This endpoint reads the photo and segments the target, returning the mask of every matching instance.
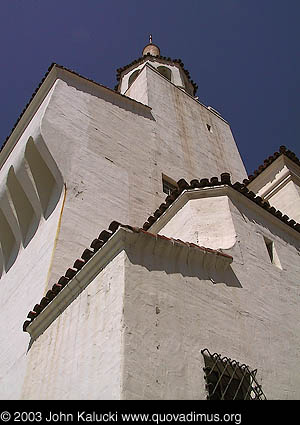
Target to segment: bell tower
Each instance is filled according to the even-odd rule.
[[[85,327],[78,346],[69,345],[71,362],[69,370],[56,368],[56,327],[46,342],[40,336],[33,342],[21,327],[26,317],[32,321],[41,311],[37,303],[44,298],[43,306],[51,305],[55,289],[67,284],[96,253],[98,248],[94,241],[101,229],[107,229],[112,221],[139,227],[165,199],[165,187],[173,181],[199,179],[230,173],[233,181],[246,179],[247,175],[228,122],[212,109],[200,103],[195,96],[197,88],[181,60],[163,56],[151,36],[140,57],[117,71],[118,84],[115,90],[110,89],[60,65],[52,64],[40,85],[20,117],[0,153],[0,316],[2,349],[0,367],[0,399],[36,398],[32,391],[38,390],[38,397],[58,398],[69,397],[120,397],[121,343],[120,336],[124,287],[121,279],[117,285],[114,270],[112,275],[113,291],[107,301],[107,310],[100,297],[99,310],[105,319],[106,338],[99,328]],[[99,338],[103,357],[99,360],[97,343],[89,345],[97,350],[90,353],[90,379],[84,368],[77,370],[77,364],[84,364],[85,342],[90,343],[96,333]],[[54,323],[67,332],[75,330],[77,323],[88,323],[85,313],[77,312],[76,320],[60,319]],[[111,361],[111,345],[105,345],[112,340],[111,323],[114,328],[115,358]],[[81,383],[95,382],[95,388],[87,394]],[[118,271],[125,270],[119,257],[111,268]],[[45,384],[43,391],[31,382],[41,382]],[[60,359],[65,357],[62,344]],[[105,295],[111,288],[106,289],[99,291]],[[38,367],[33,367],[32,359],[38,363]],[[34,368],[38,376],[32,380]],[[110,281],[104,276],[103,285]],[[99,325],[98,316],[92,316]],[[95,380],[95,369],[99,375]],[[52,380],[52,370],[56,372]]]
[[[155,123],[155,143],[157,143],[157,154],[160,158],[164,157],[164,171],[161,172],[175,182],[179,177],[177,164],[181,164],[182,171],[188,178],[196,175],[203,176],[212,175],[216,176],[223,172],[229,172],[234,180],[243,180],[247,174],[232,134],[229,123],[213,107],[203,105],[196,96],[198,86],[191,78],[190,74],[181,59],[171,59],[170,57],[162,56],[160,47],[152,42],[152,35],[150,35],[148,44],[142,49],[142,56],[127,65],[117,69],[117,84],[114,90],[125,96],[151,108],[151,113]],[[172,158],[177,158],[174,162]]]
[[[150,67],[176,86],[192,96],[194,96],[197,90],[197,85],[190,78],[189,72],[184,67],[183,62],[179,59],[173,59],[161,55],[160,48],[152,42],[152,34],[149,37],[149,42],[143,49],[142,56],[129,64],[117,70],[117,80],[119,82],[115,89],[122,94],[144,103],[148,98],[144,96],[147,92],[146,81],[141,78],[139,82],[134,89],[132,87],[134,83],[142,73],[146,66]]]

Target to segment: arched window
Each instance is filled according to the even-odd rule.
[[[140,71],[141,70],[137,70],[133,72],[130,76],[128,82],[128,88],[130,87],[137,77]]]
[[[172,74],[170,69],[164,66],[159,66],[157,69],[160,73],[170,81],[171,81],[171,76]]]

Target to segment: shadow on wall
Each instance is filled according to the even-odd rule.
[[[38,227],[39,222],[39,218],[36,214],[22,186],[16,176],[14,170],[13,166],[11,166],[8,174],[6,186],[13,204],[14,208],[17,218],[21,235],[23,246],[26,247],[29,242],[35,234]]]
[[[53,158],[47,148],[41,137],[39,137],[36,146],[32,138],[29,139],[25,151],[25,158],[29,166],[39,198],[44,218],[47,219],[54,210],[59,200],[63,186],[63,179]],[[44,157],[40,152],[37,146],[43,151]]]
[[[5,187],[0,198],[0,242],[1,246],[0,255],[0,277],[4,271],[8,272],[16,260],[22,244],[25,249],[37,231],[42,218],[46,221],[54,210],[60,198],[63,186],[63,178],[55,162],[41,136],[35,141],[30,137],[27,143],[24,157],[18,167],[11,166],[8,173]]]
[[[1,254],[0,264],[2,265],[0,273],[2,275],[3,268],[7,272],[16,260],[19,250],[20,245],[16,238],[12,228],[17,226],[17,222],[15,225],[10,225],[1,207],[0,209],[0,228],[1,250]],[[13,219],[15,218],[13,213],[11,210],[10,218]],[[1,199],[0,204],[4,204],[5,200]]]
[[[199,260],[201,254],[197,254],[197,248],[191,253],[189,248],[181,247],[183,248],[173,247],[173,255],[169,255],[166,250],[165,255],[157,254],[152,251],[147,252],[147,249],[143,249],[141,253],[134,250],[127,255],[133,264],[144,266],[148,271],[162,271],[169,275],[180,274],[184,277],[197,278],[200,280],[210,281],[214,284],[220,284],[222,283],[229,287],[243,288],[241,284],[234,272],[230,266],[223,270],[213,266],[203,266]]]

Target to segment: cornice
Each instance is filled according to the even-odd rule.
[[[156,235],[139,228],[123,225],[115,221],[110,224],[108,231],[102,231],[98,238],[91,243],[91,249],[85,249],[81,257],[74,262],[73,268],[67,269],[66,273],[53,286],[42,299],[39,304],[36,304],[28,314],[28,318],[23,325],[23,330],[29,333],[33,341],[46,330],[50,325],[78,296],[93,280],[106,265],[118,254],[123,250],[126,250],[126,241],[129,240],[131,249],[136,249],[137,243],[140,242],[139,250],[148,246],[147,242],[153,243],[160,246],[160,255],[172,255],[172,249],[179,249],[192,250],[193,254],[201,256],[203,267],[216,267],[224,270],[232,263],[233,257],[220,251],[208,248],[191,243],[161,235]]]

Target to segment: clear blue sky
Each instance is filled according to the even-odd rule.
[[[300,156],[300,109],[299,105],[300,67],[300,0],[184,0],[113,0],[1,0],[0,11],[1,66],[0,129],[0,146],[10,132],[17,119],[52,62],[62,65],[111,88],[116,84],[115,71],[140,56],[149,34],[153,33],[153,42],[160,46],[162,55],[181,59],[199,88],[197,94],[202,103],[213,106],[229,121],[236,141],[249,174],[283,144]]]

